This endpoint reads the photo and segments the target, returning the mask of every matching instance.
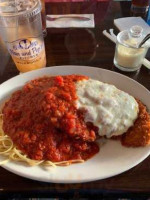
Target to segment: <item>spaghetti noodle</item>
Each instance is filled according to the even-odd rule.
[[[19,150],[17,149],[13,143],[13,142],[9,136],[5,134],[2,128],[3,120],[3,116],[4,115],[0,114],[0,155],[4,156],[5,159],[1,161],[0,160],[0,165],[6,164],[7,162],[11,161],[15,161],[24,162],[28,164],[30,166],[35,166],[40,165],[56,167],[57,166],[67,166],[74,163],[82,163],[85,161],[83,160],[78,159],[76,160],[71,160],[58,162],[54,162],[41,160],[42,161],[33,160],[29,158]]]
[[[67,76],[45,77],[39,78],[29,82],[21,89],[13,93],[11,97],[4,105],[2,109],[1,128],[1,151],[3,155],[9,155],[9,159],[20,161],[24,160],[31,165],[39,165],[39,164],[55,166],[56,165],[68,165],[75,162],[82,162],[90,158],[99,152],[99,145],[95,142],[96,136],[95,127],[91,124],[87,124],[84,119],[84,114],[77,109],[75,102],[77,98],[75,82],[79,80],[85,79],[88,77],[74,75]],[[8,134],[6,137],[4,133]]]

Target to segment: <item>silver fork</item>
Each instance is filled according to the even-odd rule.
[[[83,21],[87,21],[92,20],[90,18],[86,17],[79,16],[73,15],[71,16],[62,16],[54,17],[46,16],[46,19],[49,21],[53,21],[58,20],[64,18],[65,19],[66,18],[70,18]]]

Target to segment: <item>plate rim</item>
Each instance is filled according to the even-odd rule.
[[[149,152],[140,160],[131,167],[129,167],[126,169],[120,172],[115,174],[116,175],[111,175],[111,176],[109,175],[102,178],[101,178],[97,176],[97,178],[93,178],[87,179],[81,180],[83,179],[79,180],[65,179],[66,180],[62,179],[56,180],[57,181],[48,179],[47,180],[42,177],[38,178],[35,177],[31,175],[29,176],[24,175],[22,172],[20,173],[14,170],[11,170],[9,167],[5,166],[0,166],[1,167],[14,174],[25,178],[27,179],[34,180],[40,182],[52,183],[67,184],[84,183],[92,182],[95,181],[102,180],[110,178],[115,177],[128,171],[131,169],[132,169],[146,159],[150,154],[150,149]],[[81,164],[83,163],[78,163]]]
[[[54,181],[56,180],[45,180],[42,176],[41,178],[37,178],[34,176],[29,175],[29,176],[24,175],[22,172],[20,174],[19,172],[15,170],[11,170],[9,167],[9,166],[2,165],[1,167],[2,167],[10,172],[20,176],[26,178],[33,180],[45,182],[57,183],[61,183],[65,184],[70,183],[81,183],[94,181],[101,180],[113,177],[123,173],[131,169],[146,159],[150,154],[150,148],[149,150],[141,159],[134,163],[134,164],[135,165],[129,166],[124,170],[120,171],[122,172],[117,173],[114,175],[112,174],[111,176],[109,175],[102,178],[101,178],[97,176],[97,178],[87,178],[83,180],[73,180],[75,179],[67,180],[61,179]],[[92,69],[91,68],[95,69],[94,68],[107,73],[112,73],[130,80],[134,82],[135,84],[140,85],[140,87],[150,94],[150,91],[140,83],[137,81],[125,75],[121,74],[117,72],[112,71],[108,69],[105,69],[97,67],[90,66],[72,65],[62,65],[58,66],[52,66],[36,70],[17,75],[7,80],[1,84],[0,83],[0,88],[3,87],[5,87],[5,84],[7,84],[7,82],[12,81],[17,78],[23,76],[21,77],[28,76],[28,74],[32,74],[37,73],[46,69],[48,70],[54,68],[58,68],[58,69],[62,67],[80,67],[88,69],[88,68]],[[41,77],[38,74],[36,78]],[[60,74],[61,76],[61,71]],[[42,74],[41,76],[43,76]],[[35,79],[34,77],[33,79]],[[31,78],[30,80],[32,80]],[[52,75],[53,77],[53,74]]]
[[[150,90],[148,89],[143,85],[137,81],[125,75],[118,72],[113,71],[111,70],[98,67],[93,66],[79,65],[57,65],[59,66],[55,65],[57,66],[53,65],[55,66],[50,66],[43,68],[35,70],[29,71],[30,72],[21,73],[7,80],[0,84],[0,87],[5,85],[7,81],[11,81],[17,77],[26,75],[32,73],[39,72],[37,71],[42,71],[46,69],[56,68],[67,67],[82,67],[87,69],[88,68],[92,69],[90,68],[92,68],[108,72],[109,73],[117,74],[118,75],[126,78],[133,81],[135,83],[139,85],[148,92],[150,93]]]

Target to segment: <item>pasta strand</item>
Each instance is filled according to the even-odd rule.
[[[13,142],[9,136],[5,134],[2,128],[3,122],[3,116],[0,112],[0,155],[2,155],[6,157],[6,159],[1,161],[0,160],[0,165],[3,165],[10,161],[15,161],[24,162],[30,166],[36,166],[40,165],[45,166],[49,166],[53,167],[60,166],[67,166],[73,163],[82,163],[85,161],[83,160],[78,159],[76,160],[72,160],[57,162],[48,161],[40,160],[42,161],[34,160],[33,160],[29,158],[25,155],[19,150],[17,149],[13,143]]]

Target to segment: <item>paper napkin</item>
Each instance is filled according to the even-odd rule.
[[[64,18],[60,18],[54,21],[52,21],[46,20],[47,28],[53,28],[51,27],[60,28],[76,27],[80,27],[93,28],[95,27],[94,17],[94,14],[69,14],[71,15],[46,15],[53,18],[54,18],[58,17],[63,16]],[[89,18],[89,20],[87,21],[79,19],[71,18],[72,16],[76,16]],[[70,18],[65,18],[65,17],[66,16],[70,16]]]
[[[128,29],[130,29],[132,26],[137,25],[142,27],[143,29],[144,34],[147,35],[149,32],[150,34],[150,28],[148,24],[140,17],[125,17],[127,18],[123,18],[115,19],[114,22],[115,26],[121,31]]]

